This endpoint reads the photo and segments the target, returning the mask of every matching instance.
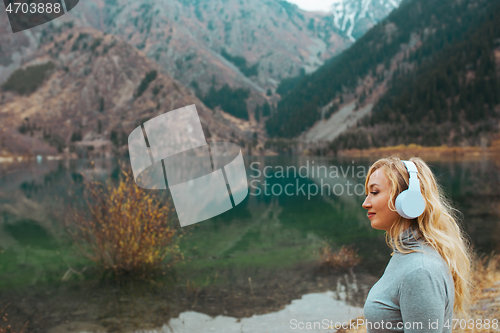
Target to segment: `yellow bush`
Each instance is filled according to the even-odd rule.
[[[92,182],[85,186],[85,209],[72,208],[66,220],[66,227],[81,252],[88,258],[105,270],[111,270],[116,276],[125,273],[129,273],[142,275],[151,273],[161,268],[165,260],[168,266],[182,257],[176,242],[179,238],[176,234],[178,230],[178,223],[172,217],[173,210],[170,201],[160,200],[158,192],[151,190],[143,190],[136,185],[130,172],[124,172],[118,184],[113,184],[110,180],[105,184],[98,182]]]
[[[320,249],[321,264],[332,267],[336,269],[349,269],[359,264],[360,260],[357,255],[357,251],[352,247],[343,245],[339,250],[333,251],[327,244]]]

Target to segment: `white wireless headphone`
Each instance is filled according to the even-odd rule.
[[[413,219],[419,216],[424,212],[425,208],[425,202],[423,197],[420,191],[420,184],[419,180],[417,176],[418,171],[416,166],[413,162],[409,161],[402,161],[405,165],[408,171],[409,175],[409,185],[407,190],[401,192],[397,197],[395,203],[395,207],[397,212],[403,217],[407,219]]]

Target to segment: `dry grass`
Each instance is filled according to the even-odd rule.
[[[343,245],[339,250],[333,251],[329,245],[324,245],[320,250],[321,264],[335,269],[341,269],[346,270],[351,268],[359,264],[360,260],[355,249],[351,246],[347,246]]]
[[[466,159],[476,160],[485,154],[492,157],[498,156],[499,140],[493,142],[490,146],[485,148],[479,147],[456,147],[440,146],[426,147],[414,144],[382,147],[366,149],[362,150],[358,149],[343,150],[338,153],[339,156],[352,157],[368,157],[377,158],[383,155],[397,155],[406,158],[417,156],[425,158],[427,160],[434,161],[438,160],[440,161],[444,158],[449,158],[453,159],[459,156],[461,160]]]
[[[86,186],[85,193],[86,205],[83,209],[72,208],[66,219],[66,227],[82,254],[91,260],[105,271],[111,271],[116,276],[127,274],[143,276],[158,272],[164,264],[170,265],[182,257],[176,242],[179,238],[177,234],[178,224],[172,217],[172,211],[170,202],[161,200],[156,191],[147,191],[140,188],[136,185],[130,173],[124,172],[118,184],[114,184],[109,181],[105,184],[94,182]]]
[[[10,324],[7,324],[8,320],[8,315],[9,314],[5,313],[5,310],[8,305],[8,304],[0,310],[1,323],[0,328],[0,333],[3,333],[12,332],[12,328]]]
[[[474,261],[474,285],[472,291],[472,304],[468,319],[462,324],[466,324],[472,328],[459,329],[459,322],[453,331],[460,332],[480,332],[482,333],[493,332],[497,333],[500,329],[500,255],[492,255],[490,256],[484,256]],[[366,333],[366,326],[361,326],[354,330],[347,330],[341,329],[336,332],[340,333]],[[490,323],[490,328],[484,328],[484,323],[487,319],[491,323],[495,318],[499,324],[498,328],[492,328]],[[483,324],[480,328],[479,323]]]
[[[489,256],[484,256],[474,261],[474,286],[472,290],[472,304],[470,313],[471,319],[483,321],[487,319],[492,320],[497,318],[499,325],[497,329],[487,329],[476,327],[466,330],[469,332],[498,332],[500,329],[500,255],[493,255]]]
[[[28,323],[27,321],[23,326],[20,330],[16,330],[16,329],[12,327],[12,325],[8,323],[8,315],[5,311],[9,304],[8,304],[1,308],[0,311],[0,333],[14,333],[18,332],[20,333],[24,332],[25,329]]]

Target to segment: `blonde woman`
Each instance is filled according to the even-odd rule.
[[[368,332],[451,332],[454,312],[465,314],[469,303],[470,255],[470,248],[454,218],[453,209],[446,201],[431,171],[424,161],[419,158],[413,158],[408,161],[403,161],[398,158],[383,158],[374,163],[369,170],[365,184],[366,198],[362,206],[367,209],[372,228],[386,231],[386,241],[393,250],[393,255],[380,279],[369,292],[364,308],[365,320]]]

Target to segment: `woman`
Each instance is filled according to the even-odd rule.
[[[370,168],[365,185],[366,197],[362,207],[368,210],[368,217],[373,228],[386,231],[386,241],[393,250],[393,254],[382,277],[371,289],[364,306],[365,320],[368,332],[451,332],[453,325],[453,310],[459,313],[465,314],[470,298],[469,290],[470,268],[470,248],[454,218],[453,210],[444,198],[429,167],[418,157],[405,162],[396,157],[377,160]]]

